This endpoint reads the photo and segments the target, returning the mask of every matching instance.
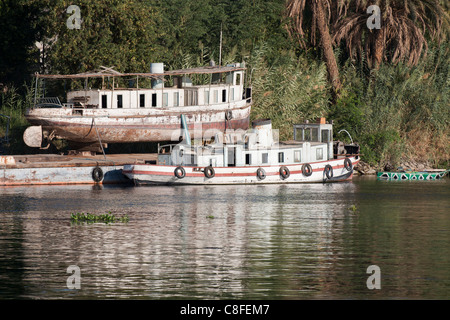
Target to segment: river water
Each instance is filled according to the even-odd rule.
[[[389,182],[377,180],[373,177],[355,177],[353,181],[344,183],[252,186],[101,187],[83,186],[51,186],[1,188],[0,201],[0,299],[116,299],[121,298],[144,299],[450,299],[450,180]],[[71,224],[70,214],[76,212],[101,214],[111,212],[117,216],[128,215],[129,223]],[[76,275],[80,289],[70,287]],[[369,266],[378,266],[378,272],[368,272]],[[79,274],[71,272],[70,265],[79,268]],[[381,286],[369,289],[368,282]]]

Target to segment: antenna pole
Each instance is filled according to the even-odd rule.
[[[220,41],[219,56],[219,66],[221,66],[222,52],[222,27],[223,23],[221,23],[220,36]]]

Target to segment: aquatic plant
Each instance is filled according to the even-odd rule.
[[[99,215],[88,213],[72,213],[71,216],[71,222],[76,223],[86,222],[89,223],[95,223],[99,222],[110,223],[120,222],[125,223],[129,221],[129,219],[128,215],[125,215],[121,217],[117,217],[112,214],[109,212],[105,214],[97,214]]]

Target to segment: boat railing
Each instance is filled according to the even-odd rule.
[[[40,108],[44,107],[47,108],[59,108],[63,107],[63,106],[58,97],[42,97],[38,99],[36,105],[35,103],[35,107]]]

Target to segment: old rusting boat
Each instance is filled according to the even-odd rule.
[[[36,94],[34,106],[26,111],[25,117],[32,125],[24,132],[24,141],[28,146],[44,148],[48,147],[52,139],[65,139],[75,148],[89,150],[89,146],[96,150],[103,145],[110,143],[154,142],[178,140],[181,133],[181,114],[185,115],[188,128],[196,134],[194,124],[201,124],[202,134],[229,129],[247,129],[249,125],[249,118],[251,106],[251,89],[244,86],[245,66],[238,63],[222,66],[211,65],[204,67],[169,71],[165,71],[162,63],[152,63],[150,73],[120,73],[110,68],[102,67],[102,70],[90,73],[67,75],[36,75]],[[80,89],[73,89],[67,92],[67,102],[61,103],[57,96],[49,97],[38,93],[47,91],[58,86],[48,84],[44,87],[41,83],[53,80],[62,80],[65,87],[70,80],[72,88],[78,85]]]
[[[245,184],[331,182],[343,181],[351,179],[353,174],[353,167],[360,161],[358,144],[346,145],[337,141],[333,143],[333,133],[332,124],[323,122],[317,123],[294,125],[294,141],[278,142],[276,138],[276,131],[272,129],[270,119],[254,123],[253,129],[245,131],[228,131],[224,134],[217,133],[212,144],[189,144],[189,138],[178,144],[163,145],[158,148],[158,157],[154,164],[126,164],[123,169],[123,174],[138,185],[145,184]]]

